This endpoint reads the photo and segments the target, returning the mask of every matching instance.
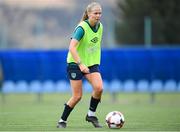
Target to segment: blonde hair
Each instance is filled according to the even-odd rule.
[[[101,7],[101,5],[100,4],[96,2],[93,2],[89,4],[86,8],[84,12],[80,21],[81,22],[88,19],[88,13],[91,12],[93,7],[97,6]]]

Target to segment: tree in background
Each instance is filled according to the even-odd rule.
[[[180,44],[180,36],[179,38],[180,30],[180,1],[178,0],[117,0],[118,12],[118,16],[117,16],[119,21],[116,24],[115,33],[117,42],[121,44],[131,44],[136,45],[143,44],[144,42],[144,18],[148,16],[149,17],[151,18],[152,28],[152,43],[157,45],[161,45],[165,44],[174,45]]]

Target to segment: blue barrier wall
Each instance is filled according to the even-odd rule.
[[[102,52],[102,57],[101,64],[100,68],[102,73],[103,79],[110,81],[114,79],[118,79],[123,81],[129,79],[138,80],[145,79],[150,81],[155,79],[159,79],[163,81],[170,79],[172,79],[176,81],[180,81],[180,48],[153,48],[149,49],[139,48],[130,48],[124,49],[112,49],[108,50],[104,49]],[[4,76],[4,80],[13,80],[11,81],[25,80],[29,82],[33,80],[40,80],[42,81],[47,80],[51,80],[55,81],[60,80],[67,80],[66,71],[66,58],[67,50],[60,50],[58,51],[0,51],[0,58],[2,65]]]
[[[51,80],[55,81],[65,79],[66,77],[66,55],[67,51],[2,51],[4,52],[0,52],[0,56],[3,69],[4,76],[4,80],[14,80],[12,81],[24,80],[29,81],[27,82],[34,80],[40,80],[42,81],[47,80]]]
[[[163,81],[170,79],[175,79],[173,80],[179,81],[180,79],[180,49],[158,48],[147,49],[141,48],[134,48],[132,49],[125,49],[107,50],[103,52],[102,57],[102,72],[105,79],[110,80],[117,78],[121,80],[125,80],[129,79],[138,80],[145,79],[150,81],[152,80],[159,79]]]

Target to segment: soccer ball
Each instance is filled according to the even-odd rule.
[[[117,111],[111,111],[113,112],[109,112],[106,116],[106,123],[109,128],[121,128],[124,124],[125,120],[123,114],[121,112]]]

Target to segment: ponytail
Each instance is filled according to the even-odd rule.
[[[88,15],[87,10],[85,10],[82,17],[80,21],[81,22],[88,19]]]

